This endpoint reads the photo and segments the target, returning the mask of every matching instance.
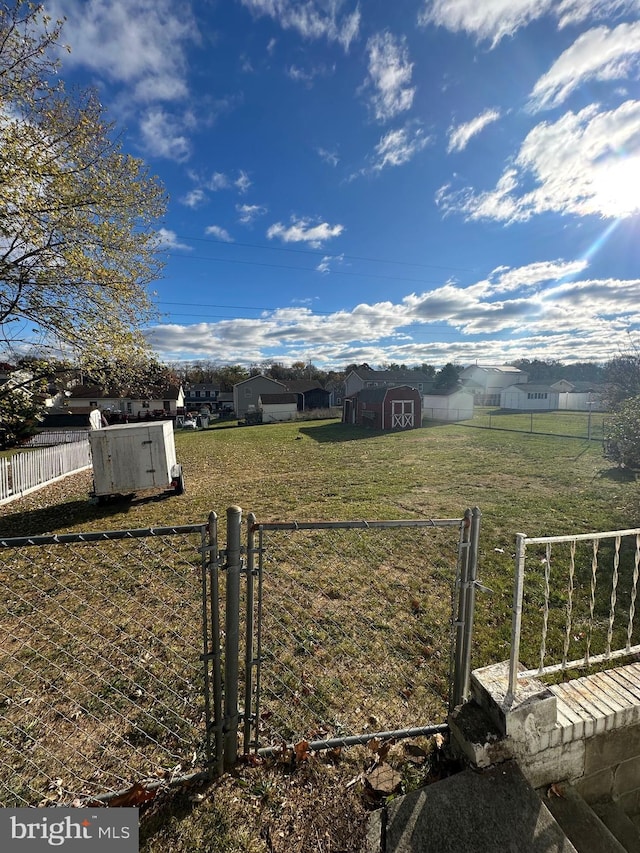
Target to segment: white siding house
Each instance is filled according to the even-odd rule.
[[[489,365],[483,366],[475,364],[467,367],[462,370],[459,377],[463,386],[467,386],[474,393],[476,405],[495,406],[501,405],[500,400],[501,391],[512,385],[526,383],[528,378],[528,374],[510,365]]]
[[[531,383],[513,384],[500,393],[500,408],[505,409],[523,411],[554,411],[558,409],[560,396],[567,392],[561,392],[546,384]]]
[[[500,396],[500,408],[521,411],[555,411],[559,410],[574,411],[598,411],[603,409],[599,394],[596,389],[583,390],[564,379],[549,385],[538,383],[528,383],[516,384],[505,389]]]

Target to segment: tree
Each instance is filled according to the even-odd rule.
[[[132,371],[145,365],[151,352],[140,330],[155,315],[146,286],[160,273],[154,225],[166,208],[163,189],[141,161],[124,154],[96,94],[89,91],[71,99],[56,76],[57,62],[52,58],[61,34],[61,23],[52,24],[41,8],[19,1],[14,4],[0,4],[0,345],[9,355],[30,348],[41,356],[58,355],[72,359],[98,380],[105,365],[110,365],[112,381],[118,364],[126,368],[121,381],[129,381]]]
[[[605,389],[604,399],[608,407],[615,408],[626,399],[640,395],[640,353],[632,352],[613,359],[606,364],[604,369]]]
[[[21,440],[33,434],[42,419],[43,399],[47,384],[45,378],[35,379],[32,372],[26,368],[15,368],[5,382],[0,385],[0,447],[11,447]]]
[[[447,363],[435,376],[434,391],[439,391],[446,392],[454,390],[459,386],[459,373],[462,368],[451,363]]]

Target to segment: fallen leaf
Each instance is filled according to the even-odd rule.
[[[564,794],[561,788],[559,783],[553,783],[547,791],[547,797],[550,798],[553,796],[560,798],[564,798]]]
[[[122,794],[111,799],[108,803],[108,807],[136,807],[147,801],[154,799],[157,793],[157,789],[151,790],[145,788],[143,784],[138,782]]]
[[[294,752],[295,758],[297,763],[300,763],[308,758],[310,754],[309,749],[309,742],[303,739],[294,745]]]

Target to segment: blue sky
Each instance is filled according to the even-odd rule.
[[[351,362],[503,363],[520,357],[604,361],[628,349],[640,326],[640,0],[264,0],[53,0],[45,5],[54,16],[65,17],[62,75],[68,84],[96,85],[131,154],[144,158],[166,186],[170,200],[159,237],[167,267],[154,288],[161,319],[147,334],[161,359],[246,364],[311,360],[320,368],[341,367]]]

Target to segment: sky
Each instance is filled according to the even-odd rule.
[[[503,364],[521,358],[605,361],[637,346],[640,322],[640,0],[190,0],[52,0],[44,5],[54,17],[66,17],[61,75],[68,85],[94,86],[122,136],[124,150],[145,160],[167,189],[169,204],[157,238],[167,264],[152,288],[160,319],[145,332],[161,361],[254,365],[308,361],[325,370],[353,363]]]

